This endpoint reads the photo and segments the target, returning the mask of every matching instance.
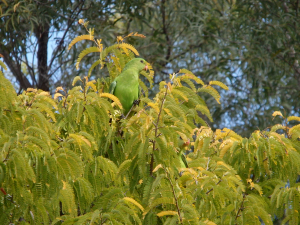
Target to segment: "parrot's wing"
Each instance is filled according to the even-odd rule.
[[[182,152],[181,157],[181,158],[183,162],[186,167],[187,168],[188,168],[188,164],[185,156]]]
[[[118,82],[114,81],[110,84],[109,91],[109,93],[112,94],[114,94],[114,91],[117,83]]]

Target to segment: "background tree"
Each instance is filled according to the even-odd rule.
[[[12,75],[16,80],[19,89],[19,93],[29,87],[35,87],[47,91],[52,90],[55,83],[61,79],[65,73],[62,66],[73,60],[66,56],[65,47],[72,36],[74,31],[78,29],[76,25],[79,17],[85,14],[90,14],[91,9],[98,12],[98,22],[108,16],[110,11],[105,10],[111,1],[99,1],[96,5],[90,2],[86,3],[84,0],[72,1],[65,0],[59,1],[15,1],[11,0],[7,1],[3,0],[0,5],[1,9],[1,13],[0,26],[2,27],[0,35],[1,36],[0,51],[2,54],[5,62],[9,68]],[[22,63],[26,66],[26,70],[22,70]],[[65,82],[70,81],[66,79]]]
[[[6,30],[1,30],[1,40],[13,46],[9,51],[1,53],[7,58],[14,56],[18,65],[11,68],[18,68],[10,70],[18,80],[21,90],[29,86],[20,85],[24,83],[40,88],[37,76],[33,76],[34,67],[39,68],[38,63],[27,66],[28,76],[21,76],[21,58],[26,63],[25,57],[26,53],[19,50],[18,46],[27,51],[30,38],[30,26],[17,20],[19,14],[27,12],[29,5],[37,10],[44,9],[43,15],[48,15],[50,28],[60,30],[64,27],[69,29],[64,39],[59,39],[56,49],[60,48],[60,43],[67,43],[70,37],[86,32],[73,23],[68,27],[68,21],[72,21],[76,17],[85,19],[89,21],[99,38],[103,38],[103,45],[108,46],[115,42],[114,35],[126,35],[131,32],[138,32],[148,36],[144,42],[134,39],[129,39],[129,43],[134,44],[145,59],[152,63],[156,75],[154,80],[156,84],[171,73],[185,66],[206,82],[213,79],[221,80],[229,86],[230,91],[222,94],[222,107],[208,95],[205,97],[209,104],[214,120],[212,127],[229,127],[243,135],[248,135],[257,127],[263,130],[272,118],[264,115],[270,115],[280,107],[287,115],[291,113],[295,114],[299,113],[299,70],[298,55],[299,47],[297,43],[299,22],[298,14],[299,6],[298,1],[245,0],[241,1],[227,0],[188,0],[172,1],[168,0],[146,1],[139,0],[135,1],[102,1],[98,2],[76,1],[72,4],[67,1],[60,1],[61,6],[51,1],[41,5],[38,1],[27,3],[8,2],[7,7],[2,0],[2,12],[1,23],[6,26]],[[75,63],[76,52],[86,48],[86,43],[75,47],[71,52],[53,50],[61,60],[54,60],[52,65],[48,63],[48,77],[50,81],[50,90],[57,86],[69,87],[73,77],[79,74],[84,74],[84,67],[76,71],[69,71],[69,63]],[[106,71],[94,70],[93,77],[108,76]],[[14,35],[13,24],[24,31]],[[91,57],[84,62],[88,67],[95,58]],[[153,94],[158,90],[158,86],[154,85]],[[21,34],[26,32],[26,42]],[[35,14],[31,18],[38,18]],[[43,71],[42,67],[36,71]]]

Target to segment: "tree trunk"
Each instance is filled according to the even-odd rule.
[[[37,88],[45,91],[49,91],[49,86],[50,88],[49,81],[48,71],[47,60],[48,50],[49,30],[49,25],[47,24],[43,24],[45,25],[40,25],[37,29],[36,33],[36,37],[38,41],[38,50],[37,54],[38,68],[38,78],[39,76]]]

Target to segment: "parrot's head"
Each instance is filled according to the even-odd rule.
[[[184,148],[189,146],[190,144],[190,139],[186,138],[184,141],[180,136],[179,138],[178,145],[180,148]]]
[[[130,68],[135,67],[139,72],[143,70],[148,70],[148,62],[142,58],[137,58],[133,59],[127,63],[124,69],[126,68]]]

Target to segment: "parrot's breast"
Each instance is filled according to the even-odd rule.
[[[132,106],[134,101],[138,99],[138,90],[139,92],[138,82],[124,82],[118,81],[114,94],[120,101],[124,109],[124,115],[126,115],[128,113]]]

